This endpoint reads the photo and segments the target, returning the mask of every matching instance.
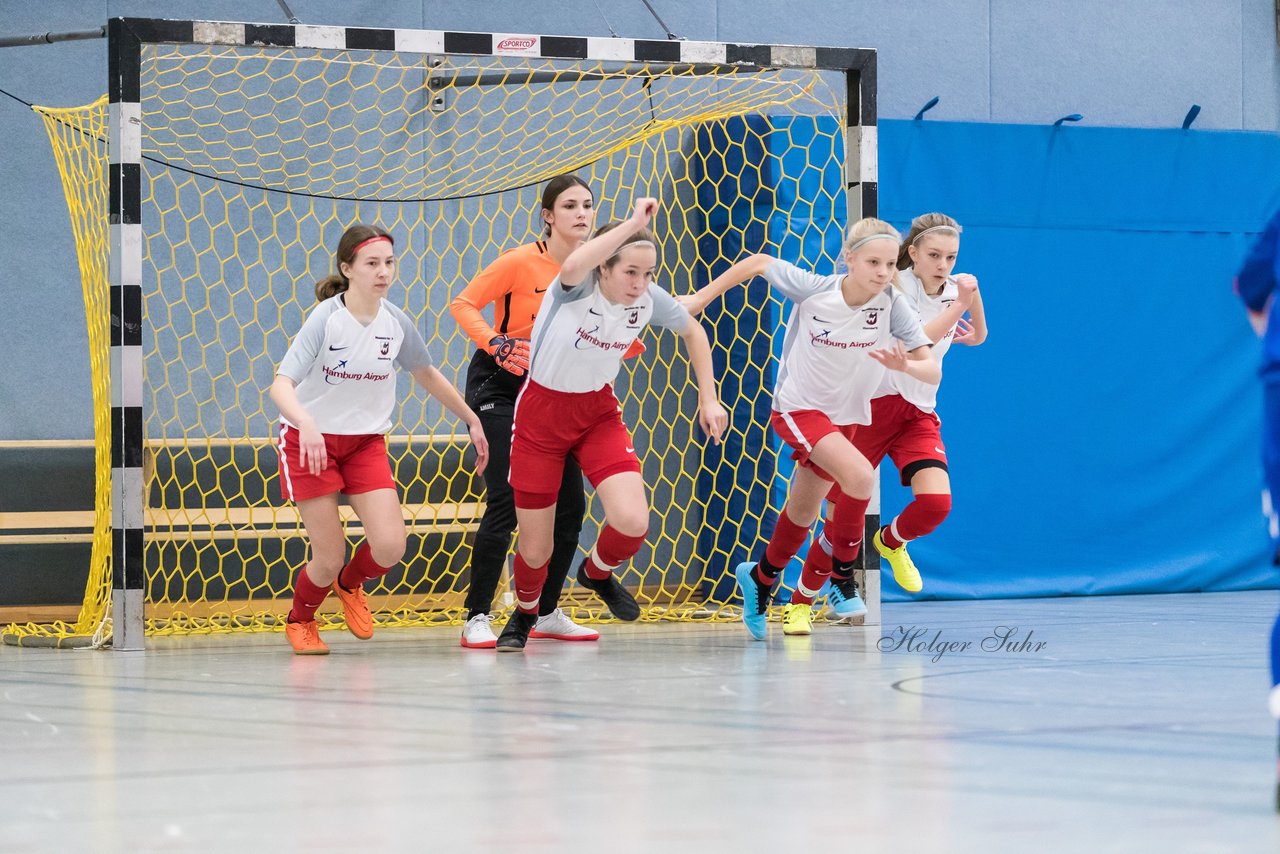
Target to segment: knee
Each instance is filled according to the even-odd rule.
[[[531,567],[540,567],[549,563],[553,547],[552,540],[540,538],[536,540],[520,535],[517,544],[517,551],[525,563]]]
[[[642,538],[647,535],[649,529],[648,508],[641,510],[630,510],[618,513],[608,519],[608,524],[620,534],[627,537],[637,537]]]
[[[837,481],[841,491],[852,498],[865,499],[871,496],[874,484],[874,471],[866,461],[858,461],[858,463],[848,465],[838,474]]]
[[[313,582],[320,586],[328,586],[336,580],[344,565],[344,555],[336,551],[332,553],[313,549],[312,556],[307,569],[308,574]]]
[[[927,525],[930,531],[942,523],[946,519],[951,509],[952,503],[951,494],[923,494],[915,496],[913,503],[917,505],[917,511],[924,525]]]
[[[383,535],[369,540],[370,555],[375,563],[383,567],[391,567],[399,564],[405,554],[407,546],[407,537],[405,532],[401,531],[397,533]]]
[[[795,525],[806,528],[811,527],[817,520],[820,511],[821,499],[815,504],[810,505],[806,502],[802,502],[794,499],[788,499],[784,507],[785,516]]]

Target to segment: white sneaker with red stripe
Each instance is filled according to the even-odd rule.
[[[498,640],[491,627],[492,615],[485,613],[472,616],[464,625],[461,638],[461,646],[465,648],[482,649],[494,649]]]
[[[599,639],[599,632],[593,629],[576,624],[558,608],[549,614],[539,617],[535,626],[528,636],[532,638],[552,639],[568,641],[594,641]]]

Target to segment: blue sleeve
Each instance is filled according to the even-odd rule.
[[[1252,311],[1261,311],[1276,287],[1280,274],[1280,211],[1269,222],[1264,231],[1252,246],[1236,277],[1236,290],[1243,301]]]

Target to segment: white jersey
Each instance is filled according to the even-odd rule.
[[[870,401],[887,369],[868,355],[871,350],[888,348],[897,337],[909,351],[930,343],[908,301],[891,286],[861,306],[848,306],[841,291],[842,274],[821,276],[777,259],[767,266],[763,276],[795,305],[788,321],[775,388],[773,408],[781,413],[812,409],[824,413],[837,425],[870,424]]]
[[[691,316],[670,294],[651,283],[647,293],[628,306],[610,303],[599,289],[597,275],[594,269],[587,281],[573,288],[566,288],[558,275],[551,283],[540,307],[532,332],[529,378],[547,389],[577,393],[597,391],[615,380],[624,355],[646,326],[652,324],[684,332]]]
[[[941,291],[935,296],[928,296],[922,283],[910,269],[898,273],[903,293],[916,309],[922,326],[926,325],[952,306],[958,297],[958,288],[954,279],[948,277]],[[900,372],[887,371],[874,397],[879,397],[897,394],[926,413],[936,409],[938,385],[925,383]],[[932,355],[940,363],[952,344],[956,327],[952,326],[933,346]]]
[[[321,302],[310,312],[276,372],[295,381],[298,399],[322,433],[344,435],[380,434],[389,430],[396,397],[394,362],[409,372],[432,365],[424,340],[412,321],[399,309],[382,299],[377,316],[365,326],[348,311],[342,294]],[[282,416],[281,422],[295,426]]]

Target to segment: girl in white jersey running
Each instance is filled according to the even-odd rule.
[[[844,245],[848,274],[820,276],[763,253],[735,264],[698,293],[681,301],[696,313],[729,288],[760,275],[793,302],[774,392],[772,427],[792,449],[797,464],[788,498],[760,561],[740,563],[735,572],[744,600],[744,624],[754,639],[767,638],[767,607],[776,579],[801,546],[819,515],[823,500],[831,493],[835,514],[826,531],[839,564],[851,564],[861,546],[865,513],[872,492],[874,469],[853,443],[856,432],[871,421],[870,401],[886,368],[935,385],[942,375],[914,309],[890,283],[894,280],[900,236],[887,222],[865,218],[851,227]],[[826,581],[803,577],[783,615],[785,634],[810,634],[813,599]]]
[[[498,651],[521,651],[538,617],[538,605],[552,551],[556,504],[566,458],[572,456],[601,499],[606,523],[577,574],[578,583],[597,594],[617,619],[631,621],[640,617],[640,606],[615,577],[621,565],[639,552],[648,531],[649,507],[638,458],[611,386],[624,355],[649,323],[671,328],[683,337],[699,390],[699,424],[717,445],[727,423],[727,414],[718,402],[709,342],[701,325],[665,291],[652,283],[657,266],[657,242],[647,227],[657,208],[657,200],[642,197],[628,220],[606,226],[566,257],[539,308],[532,335],[529,377],[517,399],[510,457],[510,483],[514,492],[518,527],[514,579],[517,607],[497,640]]]
[[[384,575],[402,559],[406,546],[406,529],[384,441],[395,403],[395,363],[409,372],[420,385],[466,423],[477,454],[476,469],[483,472],[489,452],[480,421],[449,381],[433,366],[420,332],[404,313],[384,299],[393,279],[395,259],[392,238],[381,226],[355,225],[345,230],[336,250],[337,273],[316,284],[317,306],[309,314],[278,369],[269,394],[281,413],[279,448],[280,483],[285,499],[295,501],[310,544],[311,559],[298,573],[285,635],[298,655],[328,654],[329,649],[319,637],[315,613],[332,589],[341,599],[348,629],[362,640],[373,636],[373,620],[363,592],[363,582]],[[344,566],[346,543],[338,509],[338,492],[344,493],[364,527],[366,540]]]
[[[902,484],[911,488],[914,498],[889,524],[881,527],[871,540],[878,553],[888,561],[896,581],[910,593],[924,589],[919,572],[907,551],[905,543],[933,532],[945,519],[951,509],[951,491],[945,450],[940,431],[940,420],[936,414],[937,385],[922,383],[902,373],[886,373],[872,401],[872,424],[858,431],[853,443],[874,467],[888,455],[898,469]],[[928,213],[915,218],[899,253],[897,285],[915,309],[933,345],[932,354],[940,363],[953,342],[975,346],[987,339],[987,324],[976,277],[969,274],[952,275],[958,253],[961,228],[953,218],[940,213]],[[837,617],[844,618],[866,613],[853,581],[852,568],[841,566],[832,571],[828,602]],[[806,558],[805,571],[817,579],[831,563],[831,545],[821,536]]]

